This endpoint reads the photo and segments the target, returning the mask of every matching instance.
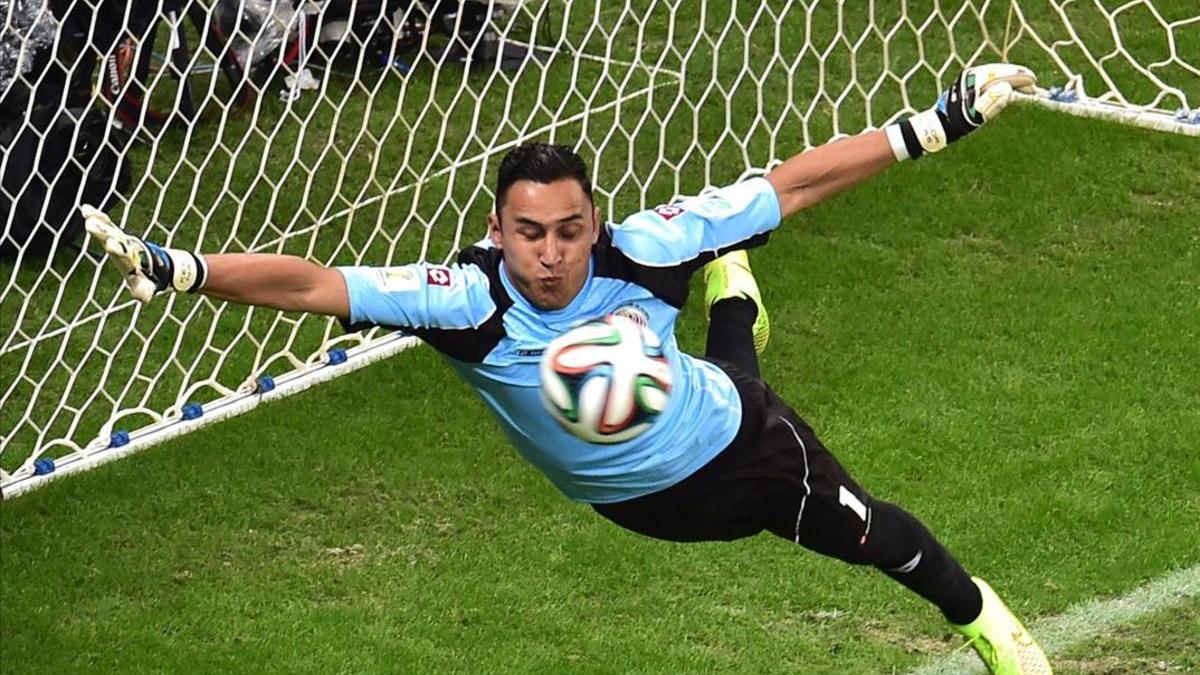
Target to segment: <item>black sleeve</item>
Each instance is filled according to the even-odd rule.
[[[600,237],[594,249],[597,276],[622,279],[633,282],[649,290],[658,298],[677,308],[681,308],[686,304],[691,276],[706,264],[731,251],[751,248],[766,244],[770,232],[760,234],[719,250],[703,252],[699,256],[675,265],[659,267],[640,264],[632,260],[612,244],[609,228],[606,224],[601,230]]]

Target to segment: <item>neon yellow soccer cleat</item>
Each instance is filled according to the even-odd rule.
[[[757,307],[758,312],[753,328],[753,338],[756,352],[760,354],[764,351],[769,340],[769,320],[767,312],[762,302],[758,286],[750,268],[746,252],[738,250],[727,254],[705,265],[703,272],[705,287],[705,305],[706,317],[714,304],[721,299],[742,297],[753,301]]]
[[[977,578],[973,578],[983,597],[982,612],[976,620],[964,626],[954,626],[956,630],[968,638],[968,642],[976,651],[994,675],[1052,675],[1052,669],[1044,653],[1019,621],[987,583]]]

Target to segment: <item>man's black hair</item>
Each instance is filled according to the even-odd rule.
[[[498,216],[505,202],[508,189],[515,183],[523,179],[545,184],[568,178],[574,179],[578,182],[590,201],[592,200],[592,186],[586,166],[581,157],[572,150],[570,146],[534,142],[519,146],[507,153],[501,161],[496,188],[496,212]]]

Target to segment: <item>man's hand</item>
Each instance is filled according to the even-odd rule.
[[[942,93],[934,107],[888,127],[888,137],[897,159],[917,158],[925,154],[939,151],[947,145],[970,133],[998,115],[1008,103],[1014,91],[1032,93],[1037,78],[1029,68],[1013,64],[988,64],[966,69],[955,80],[951,87]]]
[[[1033,72],[1025,67],[1013,64],[989,64],[967,69],[961,73],[950,88],[941,94],[935,108],[946,132],[947,142],[952,142],[965,135],[997,116],[1008,103],[1014,90],[1032,94],[1036,78]]]
[[[148,303],[156,292],[171,288],[178,291],[194,292],[203,284],[206,273],[206,267],[202,258],[190,252],[164,248],[130,235],[114,225],[107,215],[90,205],[81,205],[80,209],[84,218],[86,231],[102,245],[124,276],[131,293],[139,302]]]

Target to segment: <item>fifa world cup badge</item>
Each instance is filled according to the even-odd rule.
[[[410,292],[420,290],[420,282],[416,270],[410,266],[384,268],[379,271],[378,285],[381,291],[388,292]]]

